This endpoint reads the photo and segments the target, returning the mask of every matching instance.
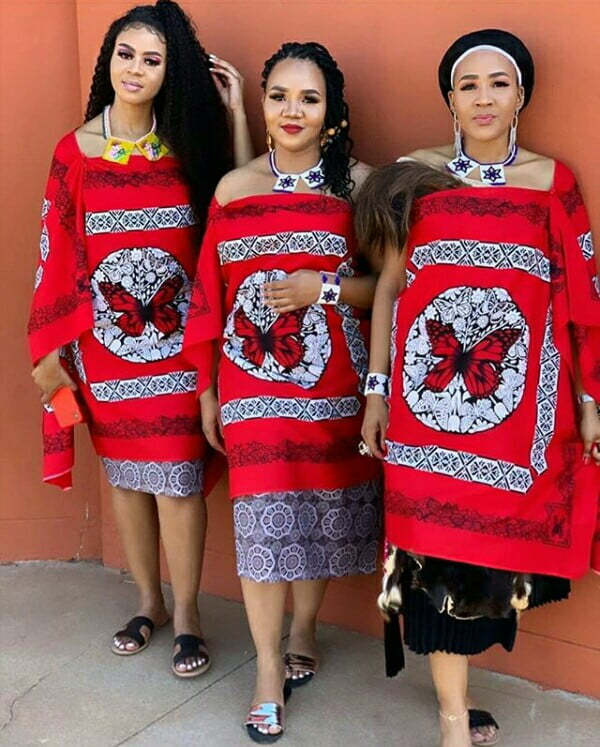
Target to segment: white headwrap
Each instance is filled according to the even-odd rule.
[[[453,90],[454,88],[454,77],[457,66],[469,55],[477,51],[484,50],[497,52],[510,61],[516,70],[517,75],[518,85],[522,86],[522,76],[520,68],[514,58],[506,51],[494,45],[483,44],[472,47],[467,50],[457,58],[452,67],[450,73],[450,80]]]

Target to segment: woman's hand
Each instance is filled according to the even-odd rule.
[[[34,382],[41,392],[41,398],[42,404],[48,404],[54,393],[60,388],[65,386],[76,392],[77,388],[75,383],[60,363],[59,352],[56,350],[40,359],[38,363],[34,368],[31,375]]]
[[[321,290],[321,276],[319,272],[311,270],[297,270],[282,280],[264,284],[263,288],[265,304],[281,314],[290,312],[313,304],[318,300]]]
[[[374,456],[379,459],[384,459],[386,450],[385,437],[388,424],[388,406],[383,396],[374,394],[371,394],[366,397],[366,406],[361,433],[363,439],[368,446]]]
[[[217,451],[225,455],[223,432],[223,427],[220,414],[220,406],[214,388],[210,387],[201,394],[199,398],[201,410],[202,428],[204,434],[211,447]]]
[[[244,109],[243,99],[244,79],[238,70],[228,62],[212,54],[209,56],[210,62],[210,71],[223,103],[230,113],[234,114],[237,111]]]
[[[581,407],[580,433],[584,446],[584,454],[583,459],[586,464],[593,459],[596,465],[600,466],[600,418],[598,415],[595,403],[591,402],[586,402]]]

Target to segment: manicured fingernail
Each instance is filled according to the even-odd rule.
[[[588,464],[590,463],[591,459],[590,455],[584,454],[583,457],[583,463],[587,465]]]

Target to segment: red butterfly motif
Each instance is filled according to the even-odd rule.
[[[178,275],[174,275],[163,282],[149,302],[145,304],[131,294],[119,283],[100,282],[98,287],[112,310],[116,312],[122,312],[115,322],[121,330],[132,337],[141,336],[147,324],[152,322],[159,331],[165,335],[171,334],[178,330],[181,324],[181,314],[171,305],[177,296],[183,285],[183,278]]]
[[[468,350],[465,350],[456,336],[453,326],[434,320],[427,320],[425,327],[431,343],[433,356],[442,358],[425,377],[425,387],[435,392],[441,392],[448,386],[456,374],[460,373],[471,396],[478,398],[488,397],[496,391],[500,382],[500,373],[498,369],[510,348],[521,335],[521,330],[510,328],[503,328],[490,333]]]
[[[241,307],[234,314],[234,329],[236,334],[243,339],[242,346],[243,355],[255,365],[259,367],[263,365],[266,353],[270,353],[284,370],[289,371],[298,366],[304,358],[305,350],[303,344],[299,338],[306,309],[301,309],[279,315],[275,321],[265,332],[251,321]]]

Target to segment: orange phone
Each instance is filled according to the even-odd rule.
[[[73,391],[67,387],[60,387],[53,395],[50,400],[50,404],[56,416],[59,425],[64,428],[85,422],[86,421]]]

